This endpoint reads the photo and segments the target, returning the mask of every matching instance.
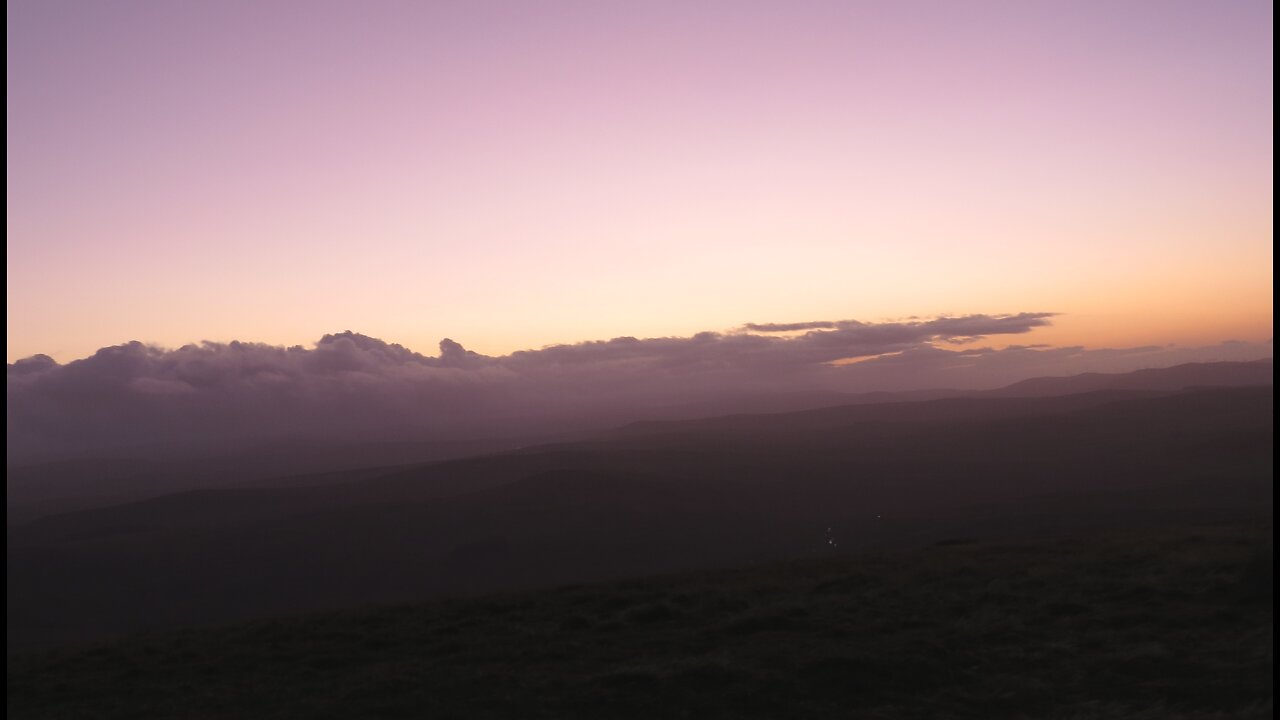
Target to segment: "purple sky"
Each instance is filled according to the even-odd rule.
[[[429,354],[445,335],[487,354],[617,336],[683,336],[755,323],[1053,311],[1061,314],[1032,341],[1093,347],[1264,341],[1271,337],[1272,7],[1263,1],[925,2],[78,2],[14,0],[8,4],[8,358],[46,353],[64,362],[134,338],[171,347],[206,339],[295,344],[349,327]]]

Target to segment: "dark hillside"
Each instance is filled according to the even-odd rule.
[[[1205,390],[1170,395],[1096,394],[1057,398],[963,399],[767,416],[745,416],[672,425],[662,431],[432,465],[360,482],[321,487],[205,491],[48,518],[10,532],[8,555],[10,649],[159,628],[247,619],[265,614],[607,579],[801,556],[836,545],[842,550],[917,547],[950,537],[1010,538],[1271,516],[1272,392],[1270,387]]]
[[[1268,525],[1215,525],[1017,544],[974,543],[953,538],[917,551],[816,557],[739,569],[420,604],[283,618],[223,628],[164,634],[10,659],[8,675],[8,715],[20,719],[199,718],[780,718],[1138,718],[1248,720],[1271,717],[1273,696],[1272,534]]]
[[[1249,362],[1227,362],[1191,363],[1165,368],[1142,369],[1128,373],[1086,373],[1072,376],[1031,378],[985,394],[995,396],[1043,396],[1109,390],[1138,390],[1171,392],[1200,387],[1235,387],[1273,385],[1273,361],[1268,358]]]

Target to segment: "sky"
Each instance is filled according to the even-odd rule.
[[[685,338],[757,324],[852,321],[896,327],[936,317],[1042,317],[1014,335],[994,331],[985,345],[1032,344],[1077,348],[1210,347],[1229,340],[1269,347],[1272,319],[1272,6],[1263,1],[687,2],[109,2],[10,0],[7,13],[7,337],[9,362],[40,353],[64,363],[134,340],[172,349],[205,340],[315,346],[317,338],[349,329],[433,357],[446,336],[485,356],[620,337]],[[924,334],[911,342],[946,343],[945,334]]]

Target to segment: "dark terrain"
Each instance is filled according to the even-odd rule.
[[[843,555],[832,552],[788,562],[525,593],[298,616],[219,628],[137,636],[130,640],[10,658],[7,708],[13,718],[744,718],[1134,718],[1243,720],[1273,716],[1272,532],[1269,524],[1218,524],[995,545],[950,538],[922,550]]]
[[[461,446],[305,447],[226,456],[190,474],[192,459],[160,465],[83,461],[10,478],[10,493],[83,507],[60,515],[28,503],[8,531],[9,710],[16,717],[656,717],[700,717],[1249,718],[1271,716],[1273,389],[1269,362],[1186,366],[1127,374],[1046,378],[987,393],[862,397],[849,404],[791,412],[635,423],[581,440],[508,449],[480,443],[468,457],[421,463],[421,453],[462,453]],[[141,469],[134,502],[91,497],[100,483]],[[371,452],[385,463],[354,463]]]
[[[602,580],[798,557],[836,545],[842,550],[918,547],[949,537],[1014,538],[1090,530],[1270,518],[1272,494],[1272,390],[1269,386],[1165,391],[1118,390],[1035,398],[971,398],[839,407],[792,413],[636,425],[598,439],[406,468],[338,484],[203,490],[49,517],[11,528],[8,535],[8,626],[10,651],[155,629],[232,621],[295,611]]]
[[[186,490],[252,486],[274,487],[333,484],[385,475],[391,467],[427,463],[512,450],[516,448],[595,436],[599,430],[549,432],[545,427],[536,432],[466,440],[360,443],[313,439],[262,440],[253,445],[192,454],[161,444],[71,455],[37,462],[10,449],[7,459],[7,516],[10,524],[27,522],[44,516],[147,499]],[[1075,376],[1034,378],[996,390],[966,392],[942,389],[900,392],[838,393],[764,393],[719,403],[695,403],[633,410],[631,418],[690,419],[745,413],[772,414],[838,406],[899,403],[962,397],[1038,397],[1113,390],[1172,392],[1198,387],[1270,386],[1273,365],[1270,360],[1240,363],[1199,363],[1120,374],[1089,373]],[[593,427],[612,427],[608,422]]]

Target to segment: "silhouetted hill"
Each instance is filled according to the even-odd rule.
[[[1251,720],[1272,714],[1272,536],[1270,526],[1214,525],[1009,545],[948,539],[924,550],[850,555],[824,550],[799,561],[551,590],[281,618],[216,629],[140,636],[127,641],[10,658],[7,680],[9,717],[21,719],[430,717],[435,718],[942,718],[994,720],[1021,718],[1209,718]]]
[[[1170,392],[1199,387],[1232,387],[1273,385],[1273,363],[1270,358],[1251,362],[1190,363],[1167,368],[1144,369],[1128,373],[1113,374],[1091,373],[1062,377],[1044,377],[1025,380],[985,394],[995,396],[1039,396],[1058,395],[1105,390],[1133,390]]]
[[[12,647],[317,608],[593,580],[800,556],[836,543],[843,549],[921,546],[949,536],[1012,537],[1271,515],[1272,399],[1270,387],[1202,390],[1170,394],[1115,391],[1046,398],[964,398],[673,423],[601,439],[434,464],[340,485],[206,491],[46,518],[9,532],[9,628]]]
[[[271,442],[214,456],[188,457],[166,446],[121,449],[117,455],[73,458],[59,461],[7,467],[7,519],[11,526],[48,515],[136,501],[182,491],[239,486],[287,486],[330,485],[378,477],[400,467],[409,471],[429,463],[590,436],[582,432],[573,434],[491,438],[452,442],[342,443],[299,440]],[[734,399],[648,408],[635,417],[650,419],[624,427],[622,433],[661,431],[667,422],[722,416],[732,413],[773,414],[859,405],[878,406],[867,414],[890,413],[907,416],[949,411],[944,404],[912,409],[907,403],[976,397],[1052,396],[1111,390],[1170,392],[1192,387],[1271,385],[1271,360],[1254,362],[1193,364],[1118,375],[1089,374],[1062,378],[1038,378],[995,391],[975,392],[941,389],[861,393],[813,392],[762,392]],[[1008,405],[1008,411],[1017,412],[1022,405]],[[949,406],[962,414],[966,405]]]
[[[911,402],[883,402],[834,406],[783,414],[745,414],[678,421],[653,421],[632,423],[606,436],[617,437],[661,434],[738,433],[756,432],[793,434],[812,431],[827,432],[842,428],[878,432],[877,427],[895,431],[905,425],[943,424],[961,421],[978,421],[1034,415],[1043,416],[1104,405],[1121,400],[1160,396],[1159,392],[1124,390],[1103,390],[1056,396],[1024,396],[1002,397],[966,396]]]
[[[7,468],[7,518],[10,524],[20,524],[42,516],[139,500],[189,490],[264,484],[272,486],[327,485],[382,475],[401,465],[414,465],[507,450],[534,442],[532,438],[462,442],[380,443],[353,444],[306,442],[277,442],[212,457],[190,457],[82,458]]]

